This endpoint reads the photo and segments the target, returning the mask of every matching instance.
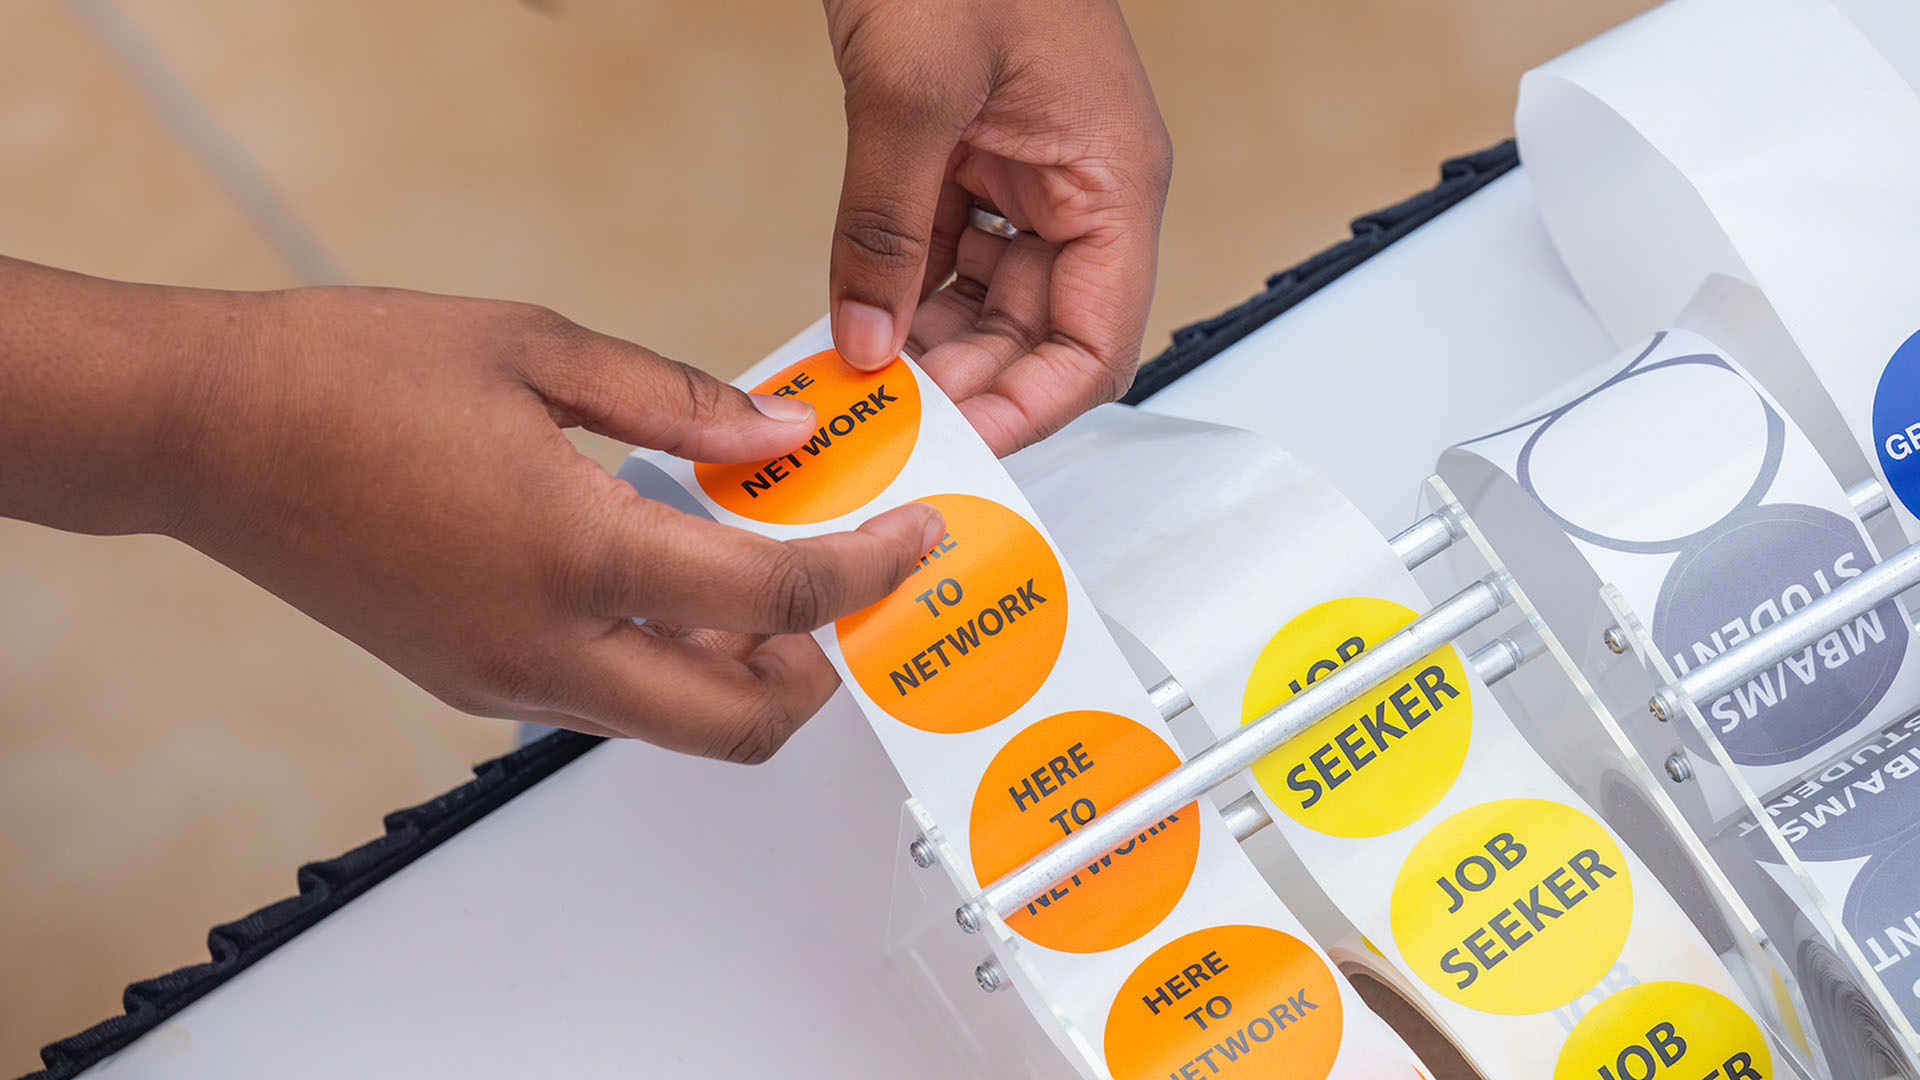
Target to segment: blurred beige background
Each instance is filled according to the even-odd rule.
[[[823,309],[826,246],[843,152],[839,94],[817,6],[804,0],[350,0],[0,0],[0,252],[110,276],[251,290],[331,279],[541,301],[585,323],[731,376]],[[38,1046],[117,1012],[122,984],[204,958],[205,929],[293,892],[295,866],[373,838],[383,812],[432,797],[512,742],[508,725],[459,716],[267,594],[170,540],[77,537],[0,520],[0,1075],[36,1068]],[[1646,6],[1649,0],[1204,0],[1198,4],[1138,1],[1126,6],[1177,147],[1149,353],[1178,325],[1237,303],[1269,273],[1345,236],[1347,219],[1431,185],[1440,159],[1505,138],[1518,74]],[[608,466],[623,448],[582,440]]]

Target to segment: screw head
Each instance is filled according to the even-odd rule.
[[[1606,647],[1613,653],[1617,655],[1624,654],[1627,648],[1627,639],[1621,628],[1617,625],[1610,625],[1603,631],[1602,640]]]
[[[970,934],[978,933],[982,929],[983,923],[978,909],[975,904],[970,902],[957,908],[955,914],[956,922],[965,933]]]
[[[1676,751],[1665,760],[1665,770],[1672,781],[1679,783],[1685,782],[1693,777],[1694,773],[1690,763],[1682,753]]]
[[[1006,982],[1004,975],[996,959],[991,957],[977,965],[975,972],[976,980],[984,992],[993,993],[1005,988]]]
[[[923,836],[913,840],[908,846],[908,853],[911,860],[918,868],[925,869],[931,867],[936,861],[935,852],[931,845]]]
[[[1671,716],[1661,699],[1657,696],[1649,701],[1649,712],[1660,722],[1670,722]]]

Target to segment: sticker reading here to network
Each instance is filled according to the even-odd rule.
[[[1291,818],[1316,831],[1342,837],[1375,837],[1402,828],[1429,812],[1451,788],[1465,759],[1473,727],[1469,683],[1457,650],[1448,644],[1415,663],[1253,765],[1253,775],[1270,799]],[[1403,605],[1369,596],[1329,600],[1294,617],[1272,638],[1255,661],[1243,699],[1243,724],[1252,722],[1415,620],[1416,613]]]
[[[793,364],[757,386],[754,392],[795,398],[813,405],[818,427],[805,443],[769,461],[734,464],[696,464],[693,471],[700,486],[719,506],[749,519],[776,524],[805,524],[829,520],[854,511],[880,494],[898,475],[913,451],[920,428],[921,400],[914,374],[906,363],[898,360],[877,372],[862,372],[846,364],[831,348]]]
[[[1656,1077],[1709,1077],[1715,1080],[1772,1080],[1775,1075],[1768,1046],[1756,1022],[1735,1002],[1708,988],[1680,981],[1661,981],[1632,986],[1605,999],[1579,1020],[1559,1054],[1552,1080],[1652,1080]]]
[[[1162,946],[1132,972],[1117,995],[1105,1025],[1104,1053],[1113,1080],[1197,1080],[1201,1078],[1321,1080],[1331,1072],[1340,1051],[1344,1013],[1333,973],[1308,945],[1287,933],[1257,925],[1224,925],[1190,933]]]
[[[1448,817],[1419,841],[1401,868],[1391,895],[1390,914],[1395,941],[1412,972],[1444,996],[1476,1010],[1505,1015],[1534,1014],[1567,1004],[1596,985],[1620,957],[1633,918],[1633,892],[1624,855],[1608,831],[1593,817],[1564,803],[1534,798],[1512,798],[1480,804]]]
[[[948,530],[899,588],[875,605],[835,623],[841,649],[858,686],[886,713],[916,729],[937,733],[958,733],[983,729],[1007,717],[1031,699],[1052,671],[1065,639],[1068,611],[1063,569],[1046,540],[1034,526],[1007,506],[973,495],[945,494],[919,500],[939,510]]]
[[[1166,741],[1135,720],[1105,711],[1085,710],[1052,715],[1017,733],[985,769],[971,811],[970,842],[974,871],[981,882],[993,881],[1179,765],[1179,758]],[[1006,923],[1024,938],[1047,948],[1076,953],[1104,951],[1135,941],[1158,925],[1185,895],[1196,865],[1200,831],[1197,803],[1178,809],[1012,914]]]

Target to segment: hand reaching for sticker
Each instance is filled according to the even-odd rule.
[[[883,365],[905,344],[1000,455],[1049,434],[1086,408],[1118,397],[1132,381],[1153,290],[1158,233],[1171,169],[1170,143],[1127,29],[1113,0],[982,0],[963,6],[944,0],[825,0],[829,29],[846,93],[848,159],[832,250],[830,301],[835,344],[850,364],[869,369]],[[1010,240],[968,226],[975,204],[991,207],[1024,232]]]
[[[588,331],[540,307],[379,289],[335,288],[249,294],[127,285],[0,259],[0,291],[9,301],[0,329],[0,513],[76,531],[171,534],[223,562],[359,644],[443,700],[471,712],[646,739],[677,750],[749,761],[770,755],[837,688],[837,675],[805,632],[889,594],[941,534],[937,512],[915,503],[878,516],[854,531],[782,544],[643,500],[573,448],[561,428],[574,425],[704,462],[766,461],[814,434],[813,408],[787,399],[754,398],[641,347]]]

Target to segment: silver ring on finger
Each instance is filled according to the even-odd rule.
[[[1011,239],[1019,235],[1022,231],[1005,217],[979,205],[975,205],[971,208],[969,222],[972,227],[996,236]]]

